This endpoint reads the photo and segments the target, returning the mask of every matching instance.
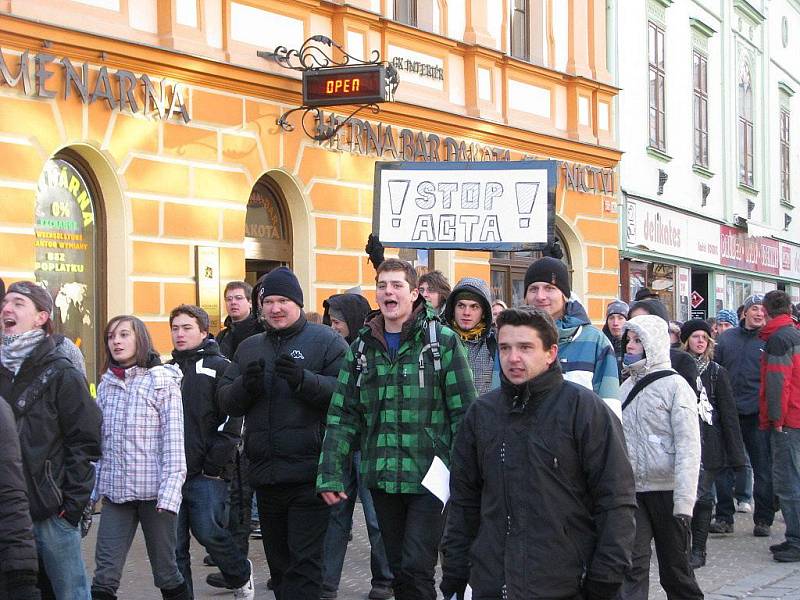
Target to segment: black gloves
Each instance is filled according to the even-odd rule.
[[[258,361],[252,361],[246,366],[242,376],[242,383],[247,392],[253,396],[258,397],[263,396],[265,392],[264,383],[264,369],[265,363],[262,358]]]
[[[288,354],[282,354],[275,360],[275,374],[280,377],[286,380],[292,390],[297,390],[303,382],[303,367],[299,364]]]
[[[384,260],[384,248],[378,237],[371,233],[370,232],[365,249],[366,252],[369,256],[369,260],[373,265],[376,270]]]
[[[602,582],[590,579],[587,579],[584,583],[583,590],[584,598],[587,600],[613,600],[617,595],[618,591],[621,586],[621,583],[616,583]]]
[[[451,599],[455,593],[458,600],[463,600],[466,587],[469,582],[465,579],[461,579],[447,576],[443,576],[439,587],[444,599],[445,600],[451,600]]]
[[[549,256],[561,260],[564,255],[563,251],[558,240],[554,240],[552,244],[546,245],[542,250],[543,256]]]

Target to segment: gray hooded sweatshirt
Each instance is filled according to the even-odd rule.
[[[674,515],[691,515],[695,504],[701,452],[696,394],[682,377],[676,374],[655,381],[646,386],[623,411],[623,426],[637,492],[662,491],[673,490]],[[646,358],[626,367],[631,376],[620,387],[620,399],[623,403],[634,386],[642,377],[657,371],[670,370],[670,341],[666,322],[658,316],[644,315],[629,320],[625,326],[626,330],[635,332],[643,343]]]

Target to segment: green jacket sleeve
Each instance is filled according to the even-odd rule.
[[[360,428],[361,416],[357,409],[358,401],[354,365],[355,359],[352,349],[348,349],[339,372],[335,389],[331,398],[327,418],[327,425],[320,457],[316,484],[318,492],[329,491],[344,491],[342,479],[344,463],[350,454],[350,450]]]

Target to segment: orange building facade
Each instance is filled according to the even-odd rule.
[[[358,285],[374,303],[374,272],[362,249],[372,228],[373,168],[377,160],[519,160],[526,157],[560,160],[555,223],[573,272],[573,286],[594,320],[602,320],[604,305],[618,294],[619,242],[615,168],[621,154],[614,148],[614,89],[605,65],[605,7],[599,0],[565,0],[567,22],[551,0],[541,0],[542,13],[530,15],[529,30],[544,30],[542,48],[530,47],[528,61],[511,57],[507,0],[503,0],[499,25],[493,1],[419,2],[416,27],[396,21],[387,0],[342,3],[313,0],[190,0],[1,0],[0,13],[0,275],[6,282],[36,278],[46,283],[56,298],[61,325],[82,331],[80,344],[95,366],[103,352],[98,339],[105,320],[119,313],[136,314],[147,323],[159,351],[170,352],[168,313],[176,304],[203,301],[215,319],[224,318],[223,288],[229,280],[252,278],[280,263],[292,266],[304,288],[307,310],[320,310],[325,297]],[[361,113],[330,142],[316,143],[304,134],[295,114],[293,132],[281,131],[275,119],[302,102],[297,74],[255,56],[283,42],[297,47],[315,33],[330,36],[357,57],[375,50],[398,68],[401,82],[394,102],[383,104],[380,114]],[[487,279],[499,297],[518,302],[526,258],[485,252],[437,251],[402,255],[444,272],[452,282],[469,275]],[[350,114],[349,106],[325,110],[326,122]],[[260,47],[252,30],[265,31]]]

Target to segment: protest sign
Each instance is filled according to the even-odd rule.
[[[373,230],[385,246],[394,247],[481,250],[518,250],[539,248],[553,240],[557,166],[555,161],[521,161],[498,163],[444,163],[376,162],[374,189]]]

